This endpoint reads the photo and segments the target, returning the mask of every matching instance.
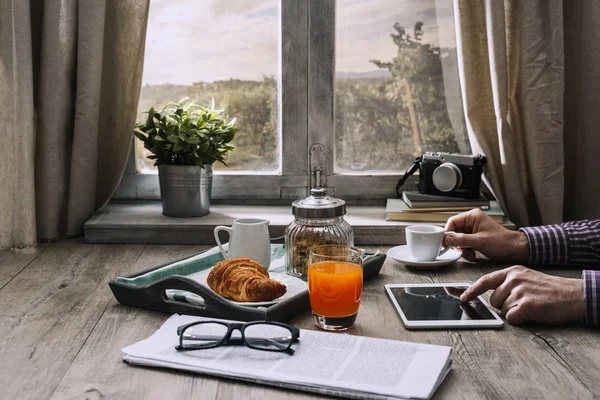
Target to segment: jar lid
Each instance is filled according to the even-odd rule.
[[[310,218],[328,218],[342,216],[346,213],[345,201],[343,200],[328,196],[325,188],[319,187],[311,188],[311,195],[305,199],[297,200],[292,203],[292,213],[296,216]]]

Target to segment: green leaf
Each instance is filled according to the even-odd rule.
[[[133,132],[136,137],[143,142],[145,142],[147,139],[147,137],[143,134],[142,133],[135,130]]]
[[[154,127],[154,116],[155,112],[154,108],[151,107],[148,113],[148,117],[146,123],[147,126],[150,127]]]
[[[233,132],[229,132],[224,135],[222,139],[223,141],[223,143],[228,143],[232,141],[235,135],[235,133]]]
[[[209,142],[202,142],[199,147],[199,151],[202,153],[206,152],[209,148],[210,144]]]
[[[183,148],[183,144],[180,142],[176,143],[173,147],[173,151],[178,152],[182,150]]]
[[[216,100],[211,101],[210,108],[200,107],[187,99],[183,99],[177,103],[171,102],[164,106],[162,111],[158,112],[153,108],[149,108],[146,123],[136,125],[134,135],[144,143],[144,147],[152,153],[151,159],[156,160],[155,164],[170,165],[201,165],[205,163],[224,162],[226,154],[235,148],[227,144],[234,136],[238,129],[235,125],[237,119],[233,118],[228,122],[223,118],[223,110],[215,109]],[[270,128],[265,124],[257,126],[259,135],[264,134],[265,130]],[[258,98],[257,108],[261,108],[265,104],[262,99]],[[264,117],[262,114],[256,118],[270,118],[267,113]]]

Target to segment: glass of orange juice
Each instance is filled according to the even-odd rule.
[[[308,286],[311,308],[315,324],[320,328],[327,330],[345,330],[351,327],[355,322],[362,294],[363,276],[362,252],[358,249],[353,247],[340,245],[322,245],[312,249],[309,256],[308,279]]]

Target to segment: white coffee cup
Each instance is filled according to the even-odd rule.
[[[261,264],[264,268],[268,270],[271,260],[271,251],[268,227],[270,221],[261,219],[241,218],[233,221],[232,227],[224,226],[217,226],[214,230],[214,236],[223,256],[225,259],[237,257],[248,257]],[[230,235],[228,247],[228,251],[226,251],[220,241],[217,233],[221,231],[226,231]]]
[[[411,225],[405,229],[407,245],[413,259],[418,262],[427,261],[433,261],[438,257],[446,252],[451,248],[448,247],[442,248],[444,236],[455,232],[444,232],[442,227],[431,225]]]

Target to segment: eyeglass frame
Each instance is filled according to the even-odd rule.
[[[296,327],[275,321],[255,321],[243,323],[232,323],[223,321],[210,320],[206,321],[198,321],[177,327],[177,333],[179,337],[179,345],[175,346],[176,351],[190,351],[214,348],[224,345],[231,344],[243,344],[249,348],[263,351],[280,352],[284,352],[292,356],[296,351],[291,346],[295,343],[299,342],[300,334],[300,329]],[[282,349],[272,349],[257,347],[250,344],[246,339],[245,332],[246,328],[254,325],[270,325],[277,326],[288,329],[292,335],[290,342],[286,348]],[[219,342],[210,345],[194,348],[187,347],[183,346],[183,333],[190,327],[207,323],[214,324],[219,324],[227,327],[228,329]],[[232,333],[237,329],[240,333],[242,338],[231,338]]]

